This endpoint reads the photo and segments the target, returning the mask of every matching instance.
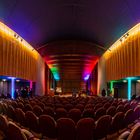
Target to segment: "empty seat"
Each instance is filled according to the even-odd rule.
[[[40,102],[37,104],[42,108],[40,109],[44,109],[45,105],[44,103]]]
[[[72,109],[68,112],[69,119],[70,117],[73,121],[74,120],[75,123],[77,123],[77,122],[81,117],[81,110],[79,109],[74,109],[76,108]]]
[[[63,117],[67,117],[67,111],[63,108],[57,108],[55,112],[56,113],[56,117],[55,115],[56,120]]]
[[[130,109],[125,113],[124,118],[125,126],[129,126],[128,125],[133,123],[134,121],[134,111],[131,109]]]
[[[83,119],[84,118],[89,117],[94,118],[94,113],[93,109],[88,108],[84,110],[82,114]]]
[[[57,120],[57,139],[60,140],[75,140],[75,133],[76,135],[75,128],[75,123],[72,119],[68,118],[61,118]]]
[[[137,106],[137,102],[131,102],[130,104],[130,108],[133,109]]]
[[[51,116],[47,115],[41,115],[39,118],[39,128],[41,133],[45,136],[51,138],[56,138],[56,122],[55,121]]]
[[[88,104],[85,106],[85,110],[86,109],[90,108],[88,109],[94,109],[94,105],[92,104]]]
[[[111,125],[109,133],[111,134],[115,132],[117,132],[121,129],[124,128],[124,113],[123,112],[119,112],[117,113],[116,113],[114,117],[112,119]]]
[[[73,105],[71,104],[67,104],[63,107],[68,111],[73,108]]]
[[[134,120],[135,120],[139,119],[140,115],[140,106],[137,106],[134,110]]]
[[[15,115],[17,123],[18,121],[22,126],[26,126],[25,113],[23,112],[21,108],[16,108],[15,111]]]
[[[81,110],[81,113],[83,111],[84,107],[84,105],[80,104],[78,104],[74,107]]]
[[[33,107],[33,111],[38,117],[43,114],[43,111],[40,106],[36,105]]]
[[[56,110],[58,108],[64,108],[64,106],[62,104],[58,103],[56,103],[55,106]]]
[[[52,117],[54,117],[54,109],[51,107],[45,107],[43,111],[43,114],[50,115]]]
[[[130,108],[131,107],[129,103],[126,103],[124,106],[124,111],[127,112]]]
[[[108,115],[111,115],[113,118],[114,114],[115,116],[116,110],[115,106],[110,106],[106,111],[107,116]]]
[[[7,139],[10,140],[16,140],[14,139],[21,140],[27,140],[27,137],[26,136],[18,126],[12,122],[9,122],[8,128],[7,132],[8,130],[7,135]]]
[[[22,108],[20,109],[24,110],[24,104],[21,102],[18,103],[18,108]]]
[[[100,139],[106,137],[109,132],[111,124],[111,119],[113,118],[109,115],[105,115],[101,117],[97,120],[95,127],[94,135],[94,139],[97,139],[95,140]]]
[[[15,120],[15,110],[10,104],[7,109],[7,113],[8,117],[12,119],[13,120]]]
[[[97,112],[95,111],[104,105],[101,103],[97,103],[94,107],[94,112]]]
[[[33,111],[33,109],[31,105],[30,104],[26,104],[24,108],[25,113],[26,112],[29,111]]]
[[[136,124],[131,132],[127,131],[126,131],[119,136],[118,140],[140,140],[140,124]]]
[[[122,105],[118,105],[117,109],[116,107],[116,112],[124,112],[124,106]]]
[[[2,115],[0,115],[0,130],[6,135],[7,135],[8,123],[8,121],[6,117]]]
[[[110,105],[113,106],[117,107],[117,105],[118,105],[116,101],[115,101]]]
[[[84,119],[80,119],[77,123],[77,127],[75,128],[77,128],[76,132],[77,132],[76,136],[76,140],[93,140],[95,126],[95,122],[94,119],[90,118],[82,118]]]
[[[32,130],[35,132],[39,132],[39,126],[38,117],[31,111],[27,111],[25,114],[25,118],[27,126]]]
[[[103,107],[106,109],[108,109],[111,105],[111,104],[107,102],[108,103],[105,103]]]
[[[102,116],[106,114],[106,110],[102,107],[98,109],[97,109],[95,113],[95,116],[94,116],[96,120]]]

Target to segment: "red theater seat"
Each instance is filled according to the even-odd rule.
[[[95,140],[100,139],[106,137],[109,132],[111,124],[112,118],[110,115],[105,115],[101,117],[97,120],[95,127],[94,139],[97,139]]]
[[[60,140],[75,140],[75,132],[76,134],[75,128],[75,124],[73,120],[69,118],[61,118],[57,120],[57,139]]]
[[[47,115],[41,115],[39,118],[39,128],[41,133],[45,136],[49,138],[56,138],[56,122],[55,121],[51,116]]]
[[[77,127],[76,132],[77,132],[76,136],[76,140],[93,140],[94,136],[93,138],[94,135],[95,123],[94,119],[90,118],[82,118],[84,119],[80,119],[77,123],[77,125],[76,129]]]

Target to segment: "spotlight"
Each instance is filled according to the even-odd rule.
[[[7,81],[5,80],[7,79],[2,79],[3,82]]]
[[[16,37],[16,34],[14,34],[14,37]]]

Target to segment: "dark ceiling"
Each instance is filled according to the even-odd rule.
[[[136,24],[140,21],[140,0],[0,0],[0,19],[19,34],[32,45],[35,47],[38,47],[46,43],[58,40],[76,40],[74,39],[89,41],[96,43],[103,46],[108,47],[119,37],[130,28]]]
[[[6,24],[24,38],[28,42],[40,52],[42,56],[46,59],[48,65],[50,61],[53,68],[57,69],[61,76],[65,72],[67,76],[71,73],[69,77],[73,78],[76,75],[82,75],[87,66],[91,66],[91,60],[95,62],[95,56],[99,57],[107,48],[123,34],[129,29],[135,25],[140,21],[140,0],[0,0],[0,20]],[[87,42],[94,43],[98,45],[87,45]],[[81,47],[81,42],[85,42],[86,45]],[[105,47],[99,49],[99,45],[100,46]],[[76,41],[76,40],[80,40],[80,43]],[[91,49],[91,46],[95,48]],[[57,44],[56,42],[61,42]],[[72,40],[74,41],[67,41]]]

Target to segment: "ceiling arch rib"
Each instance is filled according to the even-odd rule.
[[[95,44],[83,41],[78,41],[66,40],[64,41],[59,41],[51,43],[49,43],[45,46],[44,44],[44,47],[39,49],[40,55],[41,53],[45,60],[45,61],[51,70],[56,80],[63,79],[63,80],[67,79],[67,80],[71,79],[80,80],[86,80],[88,79],[91,72],[94,68],[99,58],[104,51],[104,49],[102,49],[102,47]]]

